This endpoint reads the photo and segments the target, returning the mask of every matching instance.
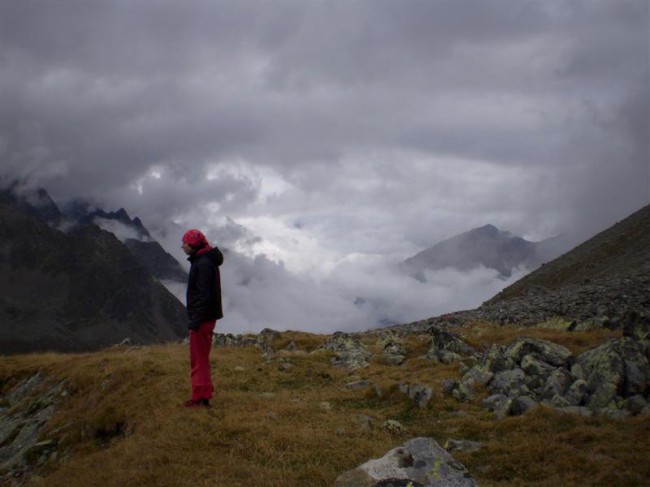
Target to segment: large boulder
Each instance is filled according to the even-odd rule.
[[[477,485],[465,467],[456,460],[432,438],[420,437],[411,440],[400,446],[389,451],[381,458],[371,460],[352,470],[344,473],[335,480],[331,487],[382,487],[390,485],[396,486],[429,487],[472,487]]]
[[[636,395],[647,396],[650,391],[650,368],[643,345],[637,340],[629,338],[612,339],[599,347],[581,354],[578,358],[578,363],[584,371],[589,397],[587,405],[590,409],[595,410],[613,406],[617,397],[628,397]]]

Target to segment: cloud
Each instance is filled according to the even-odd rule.
[[[245,2],[0,2],[0,178],[6,182],[16,178],[47,188],[58,202],[84,196],[109,209],[125,207],[176,252],[180,228],[203,227],[225,246],[242,255],[241,271],[276,269],[285,285],[320,289],[337,266],[357,257],[395,262],[456,234],[489,223],[537,241],[563,232],[579,242],[650,202],[648,138],[650,107],[649,7],[645,0],[540,2],[274,2],[251,5]],[[402,283],[409,292],[395,294],[413,309],[422,309],[409,296],[429,302],[424,295]],[[353,317],[367,305],[343,305],[338,292],[329,304]],[[268,308],[284,300],[261,300]],[[364,303],[380,303],[383,299],[361,298]],[[431,294],[453,296],[434,288]],[[319,309],[319,299],[307,302]]]

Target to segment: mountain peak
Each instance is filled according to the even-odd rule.
[[[491,223],[460,234],[446,240],[442,241],[406,260],[403,265],[406,270],[420,280],[424,279],[424,269],[437,270],[445,268],[455,268],[462,271],[468,271],[481,266],[497,270],[501,277],[509,277],[514,269],[519,267],[534,268],[547,258],[549,249],[542,253],[538,244],[526,240],[509,232],[500,230]]]
[[[470,234],[471,233],[478,236],[482,236],[490,238],[493,238],[497,236],[502,232],[495,226],[491,224],[487,224],[487,225],[470,230]]]

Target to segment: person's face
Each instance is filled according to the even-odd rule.
[[[195,250],[193,247],[186,243],[183,243],[182,246],[183,251],[187,254],[185,255],[191,255],[193,254]]]

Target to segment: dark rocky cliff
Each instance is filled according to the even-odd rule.
[[[35,217],[5,201],[0,204],[0,353],[12,353],[47,350],[68,351],[89,350],[116,343],[128,338],[135,342],[150,343],[178,339],[186,333],[186,320],[184,306],[155,278],[145,268],[115,236],[92,225],[82,226],[67,234],[57,231]]]

